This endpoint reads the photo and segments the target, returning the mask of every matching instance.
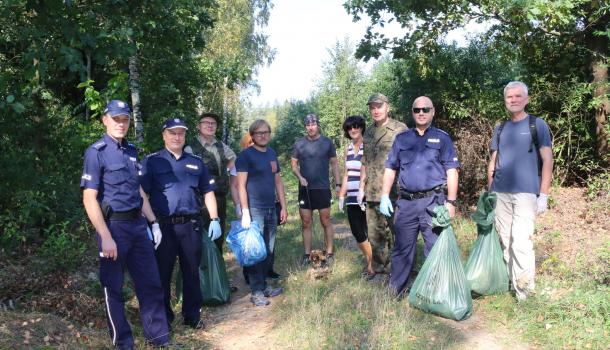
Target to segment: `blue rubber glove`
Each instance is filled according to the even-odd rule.
[[[381,197],[380,208],[380,212],[384,215],[388,217],[392,216],[393,211],[393,207],[388,195],[382,195]]]
[[[208,230],[208,235],[211,240],[215,240],[219,238],[221,235],[221,229],[219,221],[211,221]]]

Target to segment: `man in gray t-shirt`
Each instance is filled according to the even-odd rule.
[[[516,81],[508,84],[504,90],[505,105],[511,118],[495,128],[492,138],[491,157],[488,167],[488,188],[497,194],[497,201],[495,211],[495,226],[501,240],[510,278],[518,300],[523,301],[534,291],[535,261],[535,254],[531,237],[534,232],[536,214],[541,214],[547,210],[547,203],[551,182],[553,163],[550,132],[548,126],[542,119],[533,117],[536,137],[532,137],[534,131],[530,129],[530,115],[524,111],[529,101],[527,87],[524,83]]]
[[[328,264],[333,262],[333,242],[334,232],[330,220],[330,208],[331,196],[329,176],[329,163],[332,168],[335,184],[335,191],[337,195],[341,185],[335,147],[330,139],[321,135],[318,115],[308,114],[304,120],[307,135],[295,142],[291,157],[291,163],[292,171],[299,180],[299,212],[301,217],[304,252],[302,263],[305,264],[309,262],[309,255],[311,251],[312,229],[312,218],[313,210],[318,210],[321,224],[324,230],[327,259]]]

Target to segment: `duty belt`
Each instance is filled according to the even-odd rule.
[[[446,185],[440,185],[430,190],[417,192],[409,192],[402,189],[399,190],[401,200],[402,199],[409,200],[413,200],[417,199],[426,198],[434,195],[443,193],[447,194],[447,189]]]
[[[192,214],[190,215],[180,215],[166,216],[161,218],[160,222],[163,223],[180,224],[184,224],[189,222],[194,219],[197,219],[201,216],[198,214]]]
[[[141,214],[141,210],[140,208],[136,208],[128,211],[122,212],[117,212],[111,211],[106,215],[106,219],[110,221],[127,220],[135,220],[142,217]]]

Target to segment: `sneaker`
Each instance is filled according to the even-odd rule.
[[[200,319],[198,320],[185,320],[184,323],[187,326],[193,329],[199,330],[205,328],[205,326],[204,322]]]
[[[267,274],[267,278],[273,280],[278,280],[282,278],[282,276],[278,273],[272,270],[272,271]]]
[[[267,286],[263,291],[263,295],[268,298],[271,297],[275,297],[283,293],[283,289],[282,287],[274,288],[270,286]]]
[[[300,264],[303,267],[307,267],[311,262],[309,255],[310,254],[304,254],[301,259]]]
[[[270,302],[267,298],[263,293],[262,291],[256,291],[258,292],[253,292],[251,295],[250,300],[254,305],[255,306],[266,306],[270,304]]]
[[[326,255],[326,259],[324,264],[323,267],[329,267],[333,265],[334,261],[334,254],[332,253]]]

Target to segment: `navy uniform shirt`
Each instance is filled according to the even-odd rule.
[[[141,181],[143,190],[150,196],[150,204],[156,215],[164,216],[191,215],[200,213],[202,206],[202,195],[215,190],[214,180],[200,158],[184,151],[180,158],[176,159],[173,154],[164,148],[158,152],[148,155],[142,163]]]
[[[421,137],[415,128],[407,130],[397,134],[385,164],[386,168],[400,171],[399,180],[400,188],[408,192],[420,192],[432,189],[447,182],[446,171],[453,168],[459,168],[460,166],[451,138],[447,133],[430,125]]]
[[[107,204],[116,212],[124,212],[142,207],[142,199],[139,191],[140,183],[138,175],[140,168],[137,156],[137,151],[134,145],[124,140],[120,143],[106,133],[102,138],[87,148],[84,157],[84,167],[80,185],[82,189],[93,189],[98,191],[98,200],[101,205]]]

